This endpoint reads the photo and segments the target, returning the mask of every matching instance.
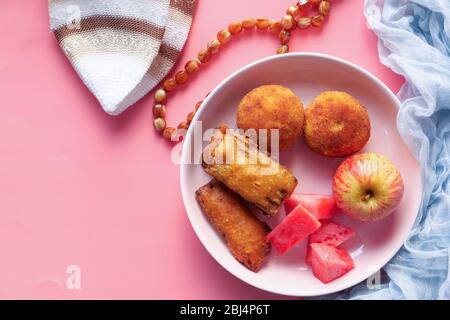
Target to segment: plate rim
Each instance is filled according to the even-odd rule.
[[[307,51],[309,52],[298,52],[288,53],[281,55],[274,55],[257,60],[246,65],[233,72],[222,80],[211,92],[205,99],[201,106],[196,113],[192,121],[197,121],[202,115],[208,103],[224,85],[242,73],[261,64],[274,60],[279,60],[294,57],[302,57],[317,58],[344,65],[355,70],[363,74],[389,95],[391,99],[395,104],[397,111],[400,110],[401,102],[388,86],[372,73],[358,65],[342,58],[327,54]],[[186,179],[185,176],[188,171],[183,168],[188,168],[190,164],[183,164],[184,155],[186,154],[187,143],[183,142],[180,159],[180,186],[183,203],[189,221],[197,237],[207,251],[220,266],[235,277],[247,284],[264,291],[286,296],[299,297],[312,297],[325,295],[335,293],[347,289],[356,285],[367,279],[371,275],[361,277],[355,276],[355,280],[337,287],[323,290],[316,292],[296,290],[298,292],[293,292],[289,290],[272,290],[259,285],[253,281],[246,278],[237,272],[228,268],[218,261],[215,254],[210,251],[205,241],[201,235],[201,231],[194,225],[192,215],[187,209],[188,200]],[[404,238],[400,245],[395,247],[384,261],[379,264],[381,269],[392,259],[403,246],[406,238]],[[407,228],[411,232],[417,218],[420,208],[420,204]],[[186,138],[192,135],[193,127],[190,127],[186,134]],[[417,160],[412,154],[408,147],[408,151],[420,169],[420,165]],[[419,175],[420,189],[422,189],[423,183],[421,175]],[[407,146],[402,136],[400,136],[403,142]]]

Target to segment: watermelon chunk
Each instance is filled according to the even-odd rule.
[[[272,245],[276,250],[279,255],[283,255],[293,247],[318,229],[321,224],[308,210],[299,205],[288,215],[288,216],[268,234],[267,239],[268,243],[270,241]]]
[[[352,228],[340,225],[330,221],[323,221],[321,227],[309,237],[307,250],[306,257],[306,263],[311,266],[311,248],[309,244],[314,243],[320,243],[332,246],[337,247],[343,243],[350,239],[356,235],[356,231]]]
[[[336,206],[334,198],[330,196],[311,194],[298,193],[293,195],[284,201],[284,206],[286,214],[288,214],[300,203],[314,215],[317,219],[321,220],[326,219],[330,219],[338,210]]]
[[[328,283],[340,277],[349,271],[354,268],[354,263],[347,251],[329,245],[318,243],[313,243],[310,245],[311,249],[312,268],[314,276],[316,277],[324,283]]]
[[[297,195],[293,194],[283,202],[284,207],[286,215],[288,215],[300,202],[300,201]]]

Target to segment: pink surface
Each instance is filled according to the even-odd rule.
[[[47,1],[20,1],[2,2],[0,13],[0,38],[3,44],[0,54],[0,92],[2,99],[0,116],[0,298],[144,298],[157,299],[276,298],[281,297],[250,287],[226,272],[210,257],[195,235],[189,223],[181,200],[179,184],[179,168],[170,161],[171,146],[158,137],[152,129],[150,106],[153,100],[149,96],[121,116],[114,119],[103,112],[95,99],[83,85],[60,50],[48,26]],[[316,51],[331,54],[351,61],[371,71],[396,92],[403,80],[381,65],[377,57],[375,36],[366,28],[361,0],[336,1],[329,20],[323,30],[312,30],[302,33],[297,32],[292,41],[292,51]],[[183,92],[178,93],[170,100],[168,118],[171,123],[178,122],[192,109],[195,102],[233,71],[252,61],[272,54],[277,46],[276,37],[255,33],[237,38],[213,60]],[[193,30],[180,62],[181,66],[232,20],[248,16],[279,17],[293,1],[254,0],[240,1],[199,0]],[[66,285],[68,265],[78,265],[81,269],[81,290],[70,290]]]

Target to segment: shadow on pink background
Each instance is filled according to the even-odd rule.
[[[0,298],[69,298],[206,299],[265,299],[284,298],[251,287],[230,275],[213,260],[199,242],[190,225],[184,210],[179,188],[179,168],[171,162],[170,155],[172,147],[155,134],[152,125],[150,94],[118,118],[106,115],[75,73],[61,51],[49,27],[46,1],[4,1],[0,6],[0,39],[3,44],[0,53],[0,233]],[[325,29],[296,32],[291,42],[291,51],[314,51],[331,54],[352,61],[375,74],[396,92],[404,80],[381,65],[377,58],[377,39],[366,27],[361,0],[336,1]],[[234,40],[217,56],[183,89],[169,100],[168,121],[174,124],[180,122],[199,100],[227,75],[250,62],[273,54],[278,45],[276,36],[256,31]],[[191,35],[177,66],[181,66],[231,21],[248,16],[279,18],[294,0],[253,0],[199,0]],[[81,267],[81,290],[70,290],[66,285],[66,269],[70,264]]]

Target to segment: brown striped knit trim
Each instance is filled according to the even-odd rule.
[[[178,10],[189,16],[192,16],[196,5],[196,2],[194,1],[190,1],[170,0],[170,7]]]
[[[133,32],[142,33],[157,39],[161,39],[164,33],[164,29],[147,21],[127,17],[107,16],[92,16],[81,19],[81,28],[70,28],[66,26],[61,27],[54,31],[54,32],[59,42],[65,37],[75,34],[79,34],[88,31],[99,29],[112,29],[129,31]]]
[[[61,47],[69,58],[73,60],[87,55],[98,54],[120,54],[137,57],[148,63],[155,57],[158,52],[159,40],[146,35],[123,30],[101,29],[97,29],[78,34],[73,34],[62,38],[60,42]]]
[[[175,62],[177,59],[180,53],[181,52],[177,49],[164,42],[163,41],[160,48],[159,55],[160,55],[166,58],[167,58],[173,62]]]
[[[121,52],[130,54],[134,54],[138,56],[145,57],[146,52],[148,49],[146,43],[142,42],[140,47],[134,45],[134,49],[127,48],[131,44],[124,42],[130,39],[131,35],[129,36],[124,35],[125,30],[118,30],[113,32],[115,46],[109,47],[102,40],[98,39],[97,45],[93,45],[94,41],[89,33],[96,31],[103,33],[108,31],[108,29],[94,29],[81,33],[77,33],[67,34],[61,37],[57,36],[64,51],[73,58],[90,53],[98,53],[102,51],[107,52]],[[173,63],[175,63],[181,51],[162,41],[158,54],[159,55],[169,60]],[[151,39],[155,39],[152,36]],[[136,52],[131,52],[133,50]]]

